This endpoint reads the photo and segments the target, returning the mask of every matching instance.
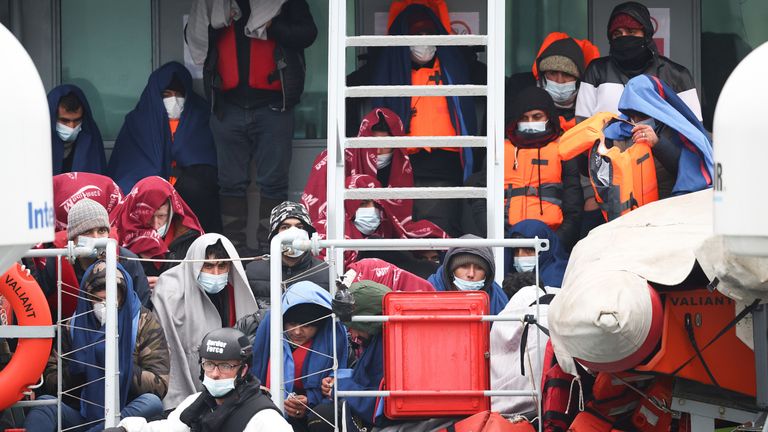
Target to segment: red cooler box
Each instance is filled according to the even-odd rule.
[[[488,314],[489,300],[486,292],[390,292],[383,298],[383,315],[395,316],[384,325],[385,386],[392,394],[385,402],[385,415],[391,419],[421,417],[466,416],[490,409],[490,398],[483,396],[483,391],[489,389],[489,339],[490,323],[480,321],[479,316]],[[410,316],[432,316],[437,318],[431,319],[406,318]],[[469,315],[479,318],[466,320]]]

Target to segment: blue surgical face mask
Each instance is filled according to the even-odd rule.
[[[216,294],[223,290],[226,286],[228,282],[228,272],[217,275],[212,274],[200,271],[198,278],[198,283],[207,293],[212,294]]]
[[[356,210],[355,218],[353,222],[357,229],[364,235],[370,235],[378,228],[381,222],[381,218],[378,209],[374,207],[361,207]]]
[[[545,132],[547,127],[547,121],[542,121],[538,122],[518,122],[518,131],[525,133],[538,133]]]
[[[545,80],[544,88],[550,95],[555,103],[561,106],[572,105],[576,97],[576,80],[565,83],[559,83],[549,80]]]
[[[464,280],[455,276],[454,277],[454,285],[461,291],[476,291],[480,290],[484,287],[485,283],[485,279],[477,281],[470,281]]]
[[[74,128],[72,128],[61,123],[57,122],[56,125],[56,131],[61,140],[65,142],[74,142],[77,138],[82,128],[82,123],[78,125]]]
[[[516,271],[520,273],[525,272],[529,272],[533,271],[536,265],[536,256],[522,256],[518,257],[513,257],[513,265]]]
[[[205,374],[202,384],[206,388],[210,395],[216,398],[220,398],[225,396],[229,393],[235,389],[235,378],[223,379],[219,379],[217,380],[210,378]]]

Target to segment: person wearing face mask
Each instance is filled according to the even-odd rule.
[[[333,424],[334,416],[333,391],[338,390],[348,391],[379,390],[383,379],[384,371],[384,355],[382,337],[382,323],[344,321],[348,333],[355,359],[352,369],[346,369],[341,364],[335,377],[327,377],[322,380],[321,389],[324,402],[314,408],[314,412],[309,414],[309,432],[332,432],[334,428],[326,422]],[[356,397],[347,399],[339,399],[338,414],[339,421],[346,424],[345,430],[350,431],[373,430],[374,423],[379,424],[385,419],[376,409],[381,400],[374,397]],[[385,294],[392,291],[389,287],[369,280],[362,280],[350,284],[349,291],[355,302],[354,315],[382,315],[382,301]],[[342,416],[341,403],[346,404],[346,417]]]
[[[180,259],[186,254],[191,243],[204,232],[195,214],[170,183],[161,177],[154,176],[141,179],[126,196],[122,204],[116,219],[122,246],[129,249],[137,255],[144,258],[171,259]],[[142,265],[152,287],[161,273],[177,264],[172,262],[144,261]]]
[[[260,382],[251,373],[251,346],[246,336],[238,330],[230,328],[215,329],[204,336],[195,350],[200,361],[197,367],[202,387],[201,391],[190,395],[185,399],[169,414],[167,419],[148,422],[145,418],[135,417],[123,418],[114,432],[187,432],[191,431],[214,432],[242,431],[247,432],[291,432],[292,428],[283,417],[268,395],[260,387]]]
[[[84,244],[93,239],[110,237],[110,220],[106,209],[99,203],[88,198],[82,198],[73,205],[67,213],[66,240],[79,244]],[[67,260],[61,260],[62,290],[62,319],[70,317],[74,313],[77,303],[76,296],[86,269],[93,264],[96,258],[78,257],[71,263]],[[150,288],[142,266],[139,262],[129,259],[138,257],[127,248],[119,247],[118,252],[118,262],[129,275],[134,289],[139,298],[142,305],[151,309]],[[57,302],[58,260],[52,256],[45,260],[45,266],[39,269],[32,269],[32,273],[49,300],[53,317],[57,317],[58,311]],[[60,246],[65,248],[65,243]]]
[[[562,132],[553,100],[546,90],[536,87],[529,87],[520,92],[512,107],[506,129],[505,154],[505,206],[506,226],[511,226],[525,219],[536,219],[545,223],[556,232],[569,250],[577,242],[580,226],[580,215],[583,204],[582,192],[580,184],[578,163],[574,160],[566,161],[560,158],[558,141]]]
[[[253,367],[251,371],[266,387],[279,392],[278,388],[284,388],[285,395],[285,415],[295,431],[307,431],[307,416],[323,399],[321,384],[324,378],[330,376],[334,361],[333,356],[335,351],[339,365],[346,366],[348,354],[346,328],[340,322],[335,324],[331,318],[331,297],[327,290],[310,281],[302,281],[289,286],[282,297],[282,309],[284,338],[283,345],[283,365],[284,379],[282,383],[272,383],[269,376],[270,366],[270,312],[267,313],[257,330],[253,346]]]
[[[192,78],[188,70],[179,62],[169,62],[156,70],[150,75],[146,86],[135,108],[127,114],[115,144],[108,166],[108,173],[124,191],[130,191],[139,180],[151,176],[158,176],[170,182],[198,217],[205,231],[220,232],[221,228],[217,179],[217,168],[216,150],[209,126],[210,107],[207,102],[193,91]]]
[[[490,303],[490,314],[498,314],[504,307],[509,300],[499,285],[494,281],[495,269],[493,250],[489,247],[455,247],[449,249],[445,255],[444,264],[432,275],[427,280],[439,291],[484,291],[488,294]],[[463,235],[461,239],[479,239],[479,237],[472,235]]]
[[[547,225],[537,220],[530,219],[521,221],[507,229],[506,238],[534,238],[547,239],[549,243],[549,250],[541,251],[538,258],[540,285],[548,287],[561,287],[569,256],[568,252],[564,250],[558,237]],[[533,273],[536,265],[536,256],[534,248],[505,248],[505,273]]]
[[[65,84],[53,88],[47,96],[51,118],[51,125],[52,163],[53,175],[75,171],[101,174],[105,172],[107,165],[102,137],[84,93],[79,87],[69,84]]]
[[[419,45],[408,47],[386,47],[370,51],[371,61],[371,85],[440,85],[485,84],[485,65],[479,62],[475,52],[465,47]],[[406,136],[453,136],[478,134],[478,118],[482,118],[482,113],[478,113],[474,97],[421,97],[373,98],[373,106],[385,106],[395,112],[403,121]],[[408,150],[413,168],[414,182],[416,187],[444,187],[461,186],[474,170],[474,154],[471,148],[412,148]],[[446,35],[452,32],[446,4],[441,0],[426,2],[410,0],[392,2],[389,14],[388,35]],[[421,200],[414,201],[413,220],[429,220],[454,237],[461,234],[459,219],[460,200]]]
[[[171,351],[171,372],[173,379],[170,383],[168,393],[163,401],[165,409],[174,408],[190,395],[201,390],[201,384],[197,378],[199,367],[196,346],[206,333],[212,329],[234,326],[239,319],[260,311],[246,278],[245,271],[235,248],[227,238],[219,234],[206,234],[197,238],[190,247],[184,259],[189,260],[164,272],[159,278],[152,295],[155,311],[166,335]]]
[[[72,428],[80,424],[92,422],[82,430],[101,431],[104,427],[100,421],[105,415],[103,406],[85,401],[104,401],[104,339],[103,332],[106,319],[106,265],[104,261],[97,261],[87,269],[81,283],[75,317],[61,334],[62,352],[70,353],[62,360],[64,382],[61,387],[72,397],[64,397],[61,407],[62,428]],[[119,384],[120,416],[134,416],[151,417],[161,414],[163,409],[161,400],[166,394],[170,377],[170,360],[169,349],[163,331],[154,314],[142,306],[133,288],[131,277],[119,263],[116,272],[118,309],[117,313]],[[24,426],[29,431],[57,431],[57,406],[36,407],[27,415]],[[49,360],[44,376],[44,384],[40,392],[50,396],[43,396],[38,399],[52,399],[57,393],[57,357],[55,351]],[[88,367],[85,363],[93,364],[97,367]]]
[[[323,261],[315,257],[308,251],[295,250],[286,246],[281,257],[282,265],[282,280],[285,286],[302,281],[309,281],[318,285],[327,291],[329,284],[328,266]],[[310,238],[316,231],[304,206],[299,203],[286,201],[272,209],[270,216],[270,229],[269,240],[279,233],[291,229],[303,230],[306,234],[306,238]],[[270,303],[270,261],[265,259],[252,261],[246,265],[246,274],[257,301],[261,307],[268,307]]]

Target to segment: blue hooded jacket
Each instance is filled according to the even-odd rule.
[[[64,144],[56,131],[56,127],[58,116],[58,108],[60,99],[70,93],[74,93],[80,101],[83,107],[83,119],[80,132],[75,142],[73,161],[71,172],[87,172],[99,174],[104,174],[107,165],[101,133],[93,117],[91,109],[83,91],[75,85],[65,84],[52,89],[47,96],[51,121],[52,167],[53,175],[63,174]]]
[[[382,336],[379,334],[372,336],[367,347],[366,347],[361,356],[354,366],[349,377],[338,376],[337,389],[345,391],[379,390],[384,374],[383,357],[384,359]],[[344,399],[354,415],[371,424],[375,424],[374,417],[378,398],[374,397],[358,397]]]
[[[308,404],[311,408],[321,402],[323,398],[321,388],[322,379],[331,375],[333,364],[332,352],[333,336],[330,316],[319,321],[321,324],[315,336],[311,347],[304,361],[301,380],[308,399]],[[304,304],[312,304],[320,306],[328,310],[328,315],[331,315],[331,297],[329,293],[313,282],[301,281],[289,287],[283,295],[282,308],[284,314],[293,306]],[[267,313],[258,328],[254,339],[252,372],[262,383],[266,383],[270,352],[270,312]],[[283,343],[283,358],[284,384],[286,396],[294,390],[294,364],[291,346],[285,337]],[[347,365],[348,349],[346,329],[340,322],[335,326],[336,336],[336,353],[339,365]],[[275,384],[271,383],[272,388],[276,388]]]
[[[194,92],[190,72],[178,62],[168,62],[152,73],[135,108],[127,114],[110,159],[108,169],[109,174],[124,191],[130,191],[138,180],[150,176],[159,176],[167,180],[172,174],[171,162],[175,161],[180,168],[199,164],[217,166],[216,152],[212,135],[209,127],[210,105]],[[162,92],[172,83],[174,75],[180,80],[184,88],[185,101],[176,132],[172,139],[168,116],[163,100]]]
[[[71,330],[72,350],[71,359],[76,360],[67,364],[71,375],[84,374],[86,385],[82,388],[81,398],[90,401],[104,401],[104,370],[78,363],[83,362],[103,368],[105,364],[105,342],[104,327],[92,312],[92,302],[87,299],[85,283],[97,262],[87,269],[80,283],[80,291]],[[121,410],[126,406],[133,373],[133,360],[141,308],[141,303],[132,286],[132,278],[118,262],[117,271],[121,272],[126,284],[123,303],[118,310],[118,343],[120,406]],[[81,402],[80,413],[86,420],[93,421],[104,417],[104,408],[90,403]]]
[[[669,127],[676,132],[673,140],[681,149],[677,178],[672,191],[673,196],[698,191],[712,187],[712,181],[714,165],[712,144],[704,127],[691,110],[667,84],[655,77],[647,75],[639,75],[628,82],[622,94],[618,107],[623,114],[621,118],[628,119],[629,110],[639,112]],[[604,134],[608,139],[626,139],[632,136],[632,126],[623,122],[616,122],[605,127]]]
[[[378,50],[373,62],[372,83],[376,85],[411,85],[412,62],[409,47],[385,47]],[[460,47],[450,46],[437,46],[436,57],[439,59],[443,84],[447,85],[470,84],[470,75],[466,59],[462,54]],[[458,135],[476,135],[478,131],[474,97],[446,97],[452,123]],[[394,20],[389,30],[389,35],[408,35],[410,19],[413,15],[426,16],[432,21],[439,35],[449,34],[437,16],[428,6],[413,4],[405,8]],[[397,98],[373,98],[373,106],[380,106],[392,109],[403,121],[405,132],[410,130],[411,97],[399,97]],[[462,148],[462,156],[465,180],[472,174],[473,158],[471,148]]]
[[[537,238],[549,240],[549,250],[541,252],[539,256],[539,272],[540,280],[545,286],[554,287],[561,287],[564,274],[568,263],[569,255],[562,247],[556,234],[544,223],[538,220],[526,219],[508,228],[506,238]],[[505,266],[507,273],[515,271],[513,267],[513,248],[505,248]]]

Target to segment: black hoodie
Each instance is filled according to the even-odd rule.
[[[638,2],[627,2],[618,5],[614,8],[608,22],[608,26],[616,15],[626,14],[638,21],[643,27],[647,44],[652,53],[651,59],[644,70],[628,72],[623,70],[611,56],[601,57],[592,61],[586,70],[580,86],[576,104],[575,113],[577,119],[581,120],[603,111],[613,112],[619,115],[618,102],[624,87],[629,80],[635,76],[642,74],[646,74],[658,77],[673,89],[701,120],[701,107],[693,78],[688,69],[659,54],[653,41],[653,28],[650,15],[647,8]],[[606,86],[602,89],[597,89],[601,86]]]

